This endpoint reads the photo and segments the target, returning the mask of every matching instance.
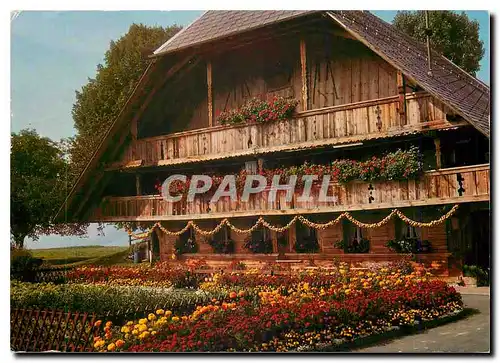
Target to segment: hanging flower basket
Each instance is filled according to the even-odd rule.
[[[367,239],[363,238],[359,241],[354,239],[350,241],[346,242],[343,240],[339,241],[335,243],[335,247],[341,249],[346,253],[369,253],[370,247],[370,241]]]
[[[387,247],[394,251],[398,253],[428,253],[432,251],[431,245],[428,240],[423,240],[421,241],[417,238],[413,238],[407,237],[397,240],[391,240],[386,243],[386,247]]]

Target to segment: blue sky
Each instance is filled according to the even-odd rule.
[[[73,135],[74,131],[71,113],[76,91],[84,85],[89,77],[94,77],[97,64],[102,63],[104,54],[109,46],[109,42],[125,34],[132,23],[167,26],[175,24],[186,26],[203,12],[196,11],[68,11],[66,12],[21,12],[11,25],[11,129],[16,132],[27,127],[36,129],[40,134],[56,140]],[[44,248],[91,244],[110,245],[128,245],[128,235],[110,226],[105,229],[105,236],[98,236],[95,227],[90,228],[88,238],[49,236],[42,236],[38,242],[26,241],[29,248]],[[478,21],[480,25],[480,38],[484,42],[486,50],[478,77],[486,83],[490,83],[489,48],[489,14],[484,11],[467,11],[469,17]],[[373,11],[376,15],[389,22],[393,19],[396,11]]]

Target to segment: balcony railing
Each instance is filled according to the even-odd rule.
[[[125,221],[182,220],[239,217],[261,215],[276,215],[339,212],[349,210],[363,210],[472,202],[489,200],[490,190],[489,176],[490,172],[489,164],[451,168],[425,172],[418,180],[375,182],[371,183],[356,181],[343,185],[332,183],[328,195],[336,196],[336,202],[322,202],[318,200],[319,188],[313,189],[310,195],[315,199],[311,202],[298,202],[299,193],[295,193],[291,201],[285,201],[285,191],[279,191],[274,202],[268,202],[268,191],[253,195],[248,202],[232,201],[227,197],[221,199],[216,203],[210,203],[210,196],[198,195],[193,202],[169,202],[158,196],[108,197],[104,198],[92,217],[93,221]]]
[[[446,120],[447,107],[443,103],[426,93],[421,92],[406,95],[406,116],[401,116],[399,112],[402,107],[398,96],[301,112],[297,113],[291,120],[258,124],[247,124],[228,126],[217,126],[150,138],[139,139],[129,145],[121,161],[109,168],[170,165],[254,154],[357,142],[364,140],[393,136],[417,131],[444,128],[457,125]]]

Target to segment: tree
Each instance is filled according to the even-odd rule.
[[[48,138],[39,136],[34,130],[23,130],[18,133],[11,133],[11,194],[10,198],[11,208],[11,237],[17,248],[23,248],[25,237],[30,237],[36,240],[40,234],[48,234],[53,233],[65,235],[72,234],[80,235],[85,233],[86,225],[65,224],[59,225],[52,223],[52,219],[58,209],[63,202],[66,191],[66,185],[65,174],[67,167],[64,155],[59,146]]]
[[[76,101],[73,106],[72,114],[75,128],[77,132],[76,137],[72,139],[70,180],[74,182],[89,160],[102,138],[125,103],[147,66],[148,62],[147,56],[181,29],[176,25],[164,28],[133,24],[127,33],[118,40],[111,42],[109,50],[106,52],[104,65],[100,64],[97,67],[97,73],[95,78],[89,78],[88,82],[81,90],[76,92]]]
[[[479,38],[479,22],[470,20],[467,15],[463,12],[459,14],[453,11],[429,11],[429,27],[431,31],[431,47],[442,54],[464,70],[475,76],[480,67],[479,63],[484,54],[484,48],[483,43]],[[425,11],[398,11],[393,22],[394,26],[417,40],[424,42],[426,41],[426,30]]]

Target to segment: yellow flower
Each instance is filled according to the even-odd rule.
[[[134,322],[132,321],[128,321],[126,325],[129,326],[134,325]]]
[[[146,331],[142,333],[139,337],[139,339],[147,339],[145,338],[149,337],[150,333]]]
[[[179,317],[175,316],[173,318],[172,316],[172,321],[177,322],[180,320]]]
[[[139,332],[142,332],[147,330],[148,329],[147,325],[143,324],[141,324],[138,329]]]
[[[121,332],[124,333],[129,333],[130,330],[129,329],[127,326],[123,326],[121,329]]]
[[[168,309],[165,313],[165,316],[168,317],[173,314],[172,313],[170,310],[169,311]]]
[[[134,335],[138,335],[139,333],[139,331],[135,329],[132,331],[133,336]]]
[[[107,346],[108,351],[112,351],[115,350],[115,346],[116,347],[114,343],[112,343],[108,345],[108,348]]]
[[[148,316],[148,320],[152,321],[156,319],[156,316],[154,314],[150,313]]]
[[[145,318],[139,320],[139,324],[146,324],[147,323],[147,319]]]
[[[156,309],[156,314],[158,315],[162,315],[166,312],[162,309],[158,309],[157,311]]]

